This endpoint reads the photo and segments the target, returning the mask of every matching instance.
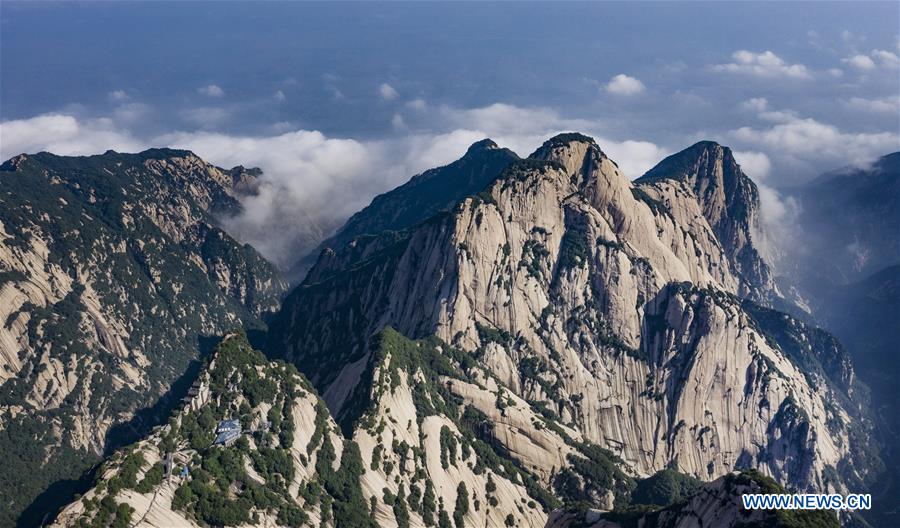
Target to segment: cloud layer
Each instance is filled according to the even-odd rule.
[[[788,78],[804,80],[812,77],[810,72],[804,64],[789,64],[772,51],[757,53],[746,50],[738,50],[731,55],[734,62],[716,65],[712,68],[716,71],[743,74],[765,78]]]
[[[18,153],[45,150],[64,155],[96,154],[108,149],[131,152],[154,146],[170,146],[192,150],[206,160],[226,168],[238,165],[261,167],[264,171],[259,194],[245,199],[244,214],[223,221],[230,232],[240,240],[251,244],[280,266],[287,267],[377,195],[405,182],[413,175],[458,159],[473,142],[488,137],[526,157],[552,134],[575,130],[591,135],[629,178],[636,178],[672,152],[689,146],[691,139],[670,146],[635,138],[615,138],[605,120],[565,116],[548,107],[523,107],[500,102],[471,109],[432,104],[421,98],[401,102],[399,93],[385,84],[378,95],[392,105],[393,135],[371,139],[331,137],[319,131],[302,129],[288,122],[275,123],[268,133],[240,134],[218,132],[215,128],[230,116],[225,106],[199,106],[187,115],[192,128],[141,137],[131,130],[154,110],[131,97],[121,99],[109,117],[87,118],[63,112],[0,123],[0,155],[4,160]],[[774,109],[766,97],[754,97],[735,104],[737,109],[757,122],[716,134],[698,133],[696,139],[713,139],[732,146],[745,171],[760,184],[765,217],[773,226],[786,221],[793,209],[782,201],[775,189],[778,176],[794,171],[810,174],[851,164],[865,164],[877,156],[900,149],[897,132],[848,132],[790,109]],[[897,98],[872,99],[852,98],[844,102],[849,110],[883,113],[896,109]],[[280,104],[288,98],[279,90],[273,98]],[[634,86],[617,95],[635,94]]]

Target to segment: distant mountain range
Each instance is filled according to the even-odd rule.
[[[574,133],[553,137],[525,159],[487,139],[473,145],[460,160],[414,177],[407,183],[376,198],[287,273],[298,285],[291,292],[272,265],[216,227],[216,218],[239,211],[241,194],[254,192],[258,171],[215,168],[186,151],[161,150],[71,159],[44,154],[13,157],[0,170],[0,296],[3,415],[0,452],[21,458],[0,472],[5,519],[33,526],[47,514],[60,526],[597,526],[676,526],[696,521],[711,526],[865,526],[861,516],[814,512],[742,512],[740,493],[784,490],[847,493],[885,482],[884,464],[896,460],[882,421],[891,408],[888,377],[857,355],[874,351],[888,361],[891,317],[898,315],[894,267],[858,284],[834,285],[838,278],[859,277],[892,263],[890,226],[879,229],[897,195],[896,154],[882,159],[867,172],[840,172],[791,192],[804,207],[800,225],[810,242],[795,259],[822,260],[825,239],[858,241],[873,256],[855,273],[850,252],[825,270],[831,285],[813,291],[795,266],[785,278],[772,259],[756,184],[743,173],[728,147],[703,141],[667,158],[636,181],[629,181],[592,138]],[[850,186],[859,221],[849,227],[826,200],[838,185]],[[216,427],[229,418],[241,422],[235,443],[214,445]],[[785,283],[814,310],[806,313],[785,296]],[[840,306],[856,307],[858,317],[843,317]],[[10,485],[22,474],[35,475],[22,486]]]

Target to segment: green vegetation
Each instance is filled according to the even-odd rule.
[[[602,496],[608,490],[612,491],[615,499],[615,506],[619,508],[627,505],[635,486],[634,480],[622,472],[619,466],[623,462],[611,452],[593,444],[582,443],[577,446],[582,456],[569,454],[568,458],[571,466],[563,469],[556,477],[554,481],[554,488],[558,495],[569,505],[576,504],[580,502],[590,502],[594,496]]]
[[[457,449],[457,444],[456,437],[445,424],[440,430],[440,452],[441,464],[444,469],[448,469],[450,465],[456,465]]]
[[[639,186],[635,186],[631,188],[633,197],[637,200],[643,202],[649,206],[654,215],[667,215],[671,216],[671,212],[666,204],[654,198]]]
[[[702,486],[702,481],[688,475],[681,473],[674,466],[660,471],[645,479],[638,481],[630,500],[634,504],[655,505],[664,506],[682,501],[695,492]]]
[[[145,474],[142,480],[135,486],[135,490],[141,493],[149,493],[158,485],[162,482],[164,474],[163,463],[157,463],[152,466]]]
[[[169,423],[169,430],[161,433],[161,444],[174,450],[189,448],[197,451],[190,465],[190,477],[177,488],[171,506],[206,525],[228,526],[253,522],[261,511],[275,514],[279,523],[296,528],[306,523],[309,517],[290,496],[288,485],[294,477],[294,461],[290,451],[291,444],[281,441],[293,438],[294,423],[290,412],[293,399],[299,395],[297,387],[309,388],[309,384],[292,366],[279,362],[270,362],[250,346],[242,333],[223,339],[214,352],[206,370],[211,390],[209,401],[201,409],[185,411]],[[115,474],[105,481],[99,480],[94,490],[105,501],[112,500],[120,489],[133,488],[142,493],[151,493],[163,480],[163,467],[160,462],[150,467],[138,483],[137,478],[145,463],[142,449],[130,448],[119,453],[106,464],[115,470]],[[241,417],[241,423],[247,423],[251,412],[259,418],[263,411],[256,407],[262,404],[270,405],[265,416],[270,421],[269,428],[252,433],[256,448],[252,450],[247,430],[237,442],[228,447],[212,445],[213,434],[219,421],[233,417],[235,408],[248,415]],[[303,490],[309,499],[318,498],[319,491],[313,482]],[[89,509],[82,521],[95,523],[101,514]],[[262,485],[247,475],[248,462],[263,481]]]
[[[824,510],[774,510],[775,525],[780,528],[840,528],[840,523],[833,512]],[[773,479],[760,473],[755,468],[736,475],[732,474],[726,475],[726,489],[731,490],[736,486],[741,485],[745,486],[754,483],[761,488],[760,493],[779,494],[785,493],[784,488]]]
[[[585,219],[577,217],[575,213],[567,209],[566,212],[566,230],[561,242],[560,250],[558,258],[558,269],[562,272],[569,269],[582,267],[590,262],[591,253],[588,227]]]
[[[468,491],[464,482],[460,482],[457,487],[457,494],[453,516],[453,520],[456,528],[464,528],[464,517],[469,511],[469,498]]]
[[[521,259],[518,266],[525,269],[528,275],[541,282],[544,278],[544,268],[549,266],[549,260],[550,252],[541,242],[533,239],[528,239],[523,246]]]
[[[326,435],[316,465],[316,470],[325,490],[333,500],[330,506],[336,528],[378,528],[370,513],[368,504],[363,495],[359,480],[360,476],[365,472],[358,445],[351,441],[345,442],[339,468],[336,472],[332,468],[335,457],[335,453],[329,437]]]
[[[398,528],[409,528],[410,524],[410,515],[407,506],[407,502],[403,484],[401,484],[398,490],[395,501],[392,506]]]

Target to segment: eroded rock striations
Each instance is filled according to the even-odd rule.
[[[429,172],[376,200],[326,245],[304,280],[285,300],[269,331],[266,360],[239,334],[228,335],[203,369],[184,407],[149,437],[117,453],[99,473],[91,490],[59,515],[61,527],[122,522],[132,526],[389,526],[488,527],[697,525],[791,525],[775,514],[742,512],[738,501],[741,492],[764,490],[843,491],[868,480],[879,460],[863,447],[870,427],[861,390],[844,350],[831,335],[772,308],[780,298],[762,243],[756,187],[740,170],[727,148],[704,142],[668,159],[638,182],[628,181],[591,138],[576,133],[553,137],[526,160],[501,152],[504,165],[490,177],[485,152],[497,155],[493,142],[476,143],[464,159],[467,173],[485,180],[467,179],[462,193],[409,198],[412,189],[460,172]],[[240,422],[240,436],[216,446],[214,434],[226,419]],[[836,516],[801,514],[806,525],[834,525]],[[408,199],[420,207],[403,208]]]
[[[358,238],[342,250],[323,257],[287,300],[271,333],[270,346],[298,364],[310,376],[341,423],[353,423],[352,390],[367,370],[369,337],[388,324],[414,339],[432,335],[474,355],[514,394],[544,408],[597,444],[616,453],[635,474],[646,476],[676,460],[681,470],[707,481],[739,467],[755,467],[794,488],[809,490],[842,489],[843,478],[863,477],[869,469],[854,458],[852,446],[866,422],[855,404],[847,358],[825,362],[813,351],[803,357],[827,366],[811,370],[785,349],[791,345],[770,334],[743,304],[779,296],[751,231],[758,228],[758,194],[724,147],[704,142],[668,159],[638,182],[630,182],[590,138],[569,133],[550,140],[527,159],[510,165],[486,190],[461,202],[454,210],[431,218],[405,234],[389,233]]]

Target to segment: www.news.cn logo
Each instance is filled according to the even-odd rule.
[[[867,510],[871,508],[871,494],[849,494],[845,496],[838,494],[743,494],[742,498],[744,510],[784,510],[788,509],[799,510]]]

